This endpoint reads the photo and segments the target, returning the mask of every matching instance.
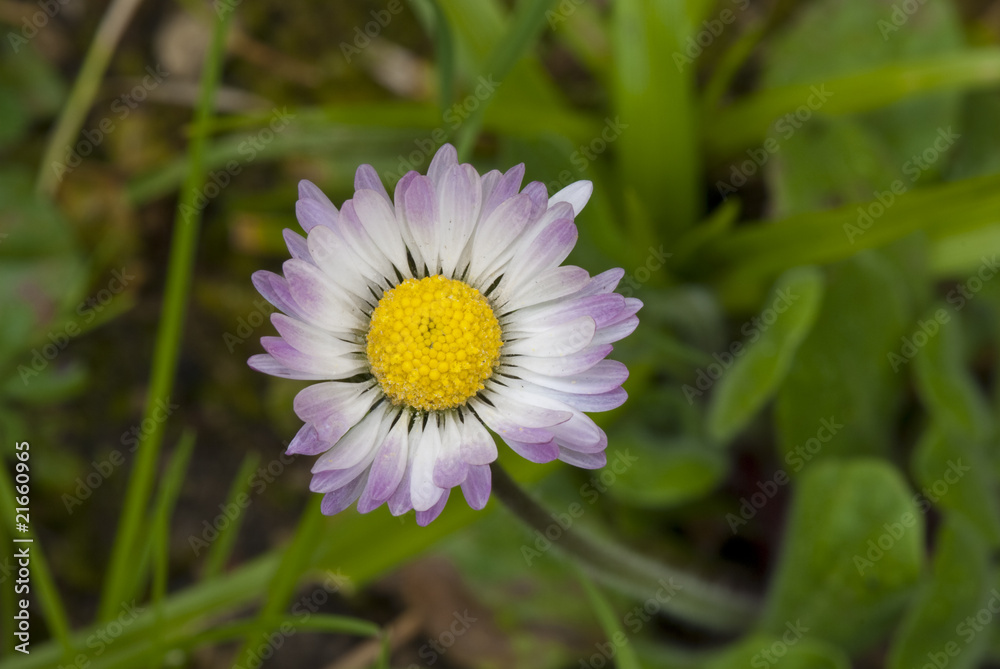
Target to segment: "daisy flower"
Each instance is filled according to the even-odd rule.
[[[249,358],[255,370],[284,378],[319,381],[297,394],[293,408],[305,424],[289,444],[288,453],[316,455],[310,490],[324,494],[322,511],[330,516],[354,504],[364,514],[386,503],[394,516],[415,510],[418,523],[425,526],[440,514],[453,487],[460,486],[470,507],[483,509],[491,491],[490,465],[499,455],[491,431],[523,458],[540,463],[559,460],[588,469],[605,465],[606,434],[583,412],[617,408],[627,397],[621,385],[629,373],[622,363],[606,359],[614,342],[634,331],[641,302],[613,292],[624,272],[617,268],[592,277],[580,267],[561,265],[579,237],[574,220],[593,192],[590,181],[575,182],[550,198],[540,181],[521,188],[524,166],[480,175],[470,164],[458,164],[455,148],[444,144],[435,155],[425,176],[411,170],[398,183],[391,199],[371,165],[357,169],[354,196],[338,209],[312,182],[300,182],[296,214],[306,236],[284,231],[291,258],[283,264],[283,276],[262,270],[252,276],[258,292],[281,312],[271,316],[280,337],[262,337],[266,353]]]

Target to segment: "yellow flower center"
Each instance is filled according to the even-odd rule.
[[[366,351],[372,371],[383,391],[396,404],[403,404],[423,410],[439,410],[460,406],[484,387],[484,383],[492,374],[502,346],[500,326],[486,298],[477,290],[462,282],[436,275],[420,279],[409,279],[385,293],[372,314],[367,340]]]

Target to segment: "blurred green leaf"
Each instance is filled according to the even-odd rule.
[[[978,666],[986,650],[989,635],[980,633],[966,621],[967,617],[974,617],[985,604],[992,581],[989,549],[977,531],[960,516],[946,515],[945,523],[938,533],[932,576],[895,634],[886,665],[887,669],[910,669],[927,665],[929,661],[935,665],[952,669],[971,669]]]
[[[756,414],[783,382],[801,343],[809,332],[818,313],[823,291],[823,277],[820,271],[810,266],[791,270],[779,278],[759,318],[751,321],[741,329],[741,334],[749,337],[748,343],[736,342],[724,354],[732,366],[720,379],[710,402],[707,415],[708,433],[713,440],[722,444],[728,443]]]
[[[981,48],[938,57],[907,60],[851,73],[763,90],[708,116],[705,120],[702,135],[710,155],[719,158],[762,142],[775,121],[805,105],[821,110],[824,115],[837,116],[875,110],[909,98],[934,92],[989,87],[1000,81],[1000,48]]]
[[[575,571],[580,582],[583,586],[587,599],[599,622],[608,642],[613,644],[615,665],[620,669],[640,669],[640,665],[633,648],[621,625],[619,618],[609,601],[582,569],[577,567]]]
[[[975,525],[992,547],[1000,546],[1000,509],[998,505],[998,489],[993,468],[981,443],[973,442],[967,437],[949,433],[939,426],[932,425],[924,432],[912,455],[912,465],[914,476],[921,487],[918,499],[922,509],[928,509],[932,505],[962,514]]]
[[[703,665],[702,669],[742,669],[753,668],[798,669],[850,669],[850,662],[846,655],[835,646],[810,636],[809,631],[791,623],[783,633],[774,635],[758,634],[751,635],[729,649],[719,657]]]
[[[848,454],[881,454],[889,452],[892,417],[898,405],[902,379],[891,370],[887,356],[909,321],[904,284],[891,265],[878,254],[869,252],[831,269],[822,306],[812,329],[800,347],[777,399],[777,419],[778,447],[783,458],[799,457],[823,459]],[[822,440],[821,419],[842,425],[827,440]],[[809,446],[818,440],[824,442],[818,447]],[[800,448],[810,448],[806,457]]]
[[[608,488],[612,496],[634,506],[661,508],[686,503],[703,497],[717,487],[728,472],[729,464],[722,452],[686,438],[669,440],[633,433],[618,436],[615,440],[617,447],[624,448],[634,456],[642,466],[632,466],[619,475],[615,485]]]
[[[747,306],[748,301],[760,299],[758,287],[762,281],[794,266],[835,262],[853,256],[861,250],[883,246],[918,231],[924,231],[932,242],[995,224],[1000,205],[1000,177],[989,176],[908,191],[898,196],[887,189],[879,194],[885,205],[877,199],[863,205],[851,204],[834,210],[794,215],[776,222],[758,223],[741,226],[729,234],[708,242],[690,267],[718,287],[722,299],[728,307]]]
[[[957,312],[943,304],[938,304],[926,313],[917,323],[911,336],[894,355],[892,365],[895,370],[913,360],[917,391],[932,418],[950,432],[968,441],[981,442],[994,432],[993,419],[987,402],[967,368],[963,349],[962,322]]]
[[[984,90],[982,91],[971,91],[963,97],[961,118],[959,123],[962,139],[956,149],[948,166],[947,176],[951,181],[980,175],[1000,173],[1000,125],[996,121],[1000,116],[1000,90]]]
[[[924,521],[901,474],[888,463],[874,459],[827,461],[806,469],[799,481],[785,531],[785,540],[760,628],[775,635],[782,635],[790,625],[804,629],[807,636],[828,640],[850,651],[860,650],[877,641],[890,629],[910,597],[922,571],[924,559]]]
[[[649,216],[660,222],[661,236],[670,239],[691,226],[700,215],[701,204],[699,195],[700,153],[698,149],[698,120],[693,99],[694,65],[684,62],[682,51],[685,3],[678,0],[620,0],[613,5],[612,22],[612,45],[614,61],[613,103],[616,119],[623,129],[616,143],[621,182],[626,189],[634,189]]]

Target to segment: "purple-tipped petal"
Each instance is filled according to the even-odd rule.
[[[359,497],[367,479],[367,475],[363,474],[349,484],[337,490],[325,494],[321,506],[321,510],[324,515],[335,515],[346,509]]]
[[[294,411],[303,421],[314,425],[321,439],[332,443],[337,441],[365,416],[377,396],[366,387],[359,384],[333,381],[315,384],[304,389],[297,394],[293,402]]]
[[[386,202],[392,204],[384,185],[373,167],[367,164],[362,164],[357,168],[354,182],[356,192],[365,189],[374,191],[385,198]]]
[[[416,520],[418,525],[423,527],[429,524],[438,517],[443,510],[447,502],[451,490],[444,490],[433,506],[426,510],[418,510],[416,514]]]
[[[333,444],[320,439],[318,434],[313,426],[307,423],[298,432],[289,444],[286,450],[286,454],[317,455],[325,452],[331,448]]]
[[[598,469],[604,467],[607,463],[606,451],[602,451],[588,454],[578,452],[565,448],[559,447],[559,459],[565,463],[585,469]]]
[[[472,509],[477,510],[483,509],[487,504],[491,490],[491,471],[489,465],[477,465],[469,468],[468,474],[465,480],[461,483],[461,488],[467,502]]]

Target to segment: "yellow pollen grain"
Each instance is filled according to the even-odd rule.
[[[440,410],[461,406],[484,387],[484,382],[493,374],[502,346],[500,326],[490,305],[479,291],[462,282],[437,275],[420,279],[409,279],[385,293],[373,312],[367,337],[366,352],[372,372],[384,392],[393,403],[425,410]]]

